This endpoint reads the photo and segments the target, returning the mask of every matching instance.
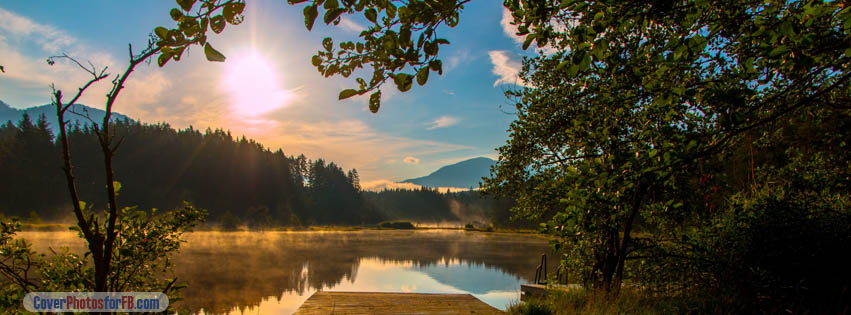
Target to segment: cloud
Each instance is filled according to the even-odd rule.
[[[444,69],[445,72],[451,71],[461,64],[465,64],[470,62],[476,59],[470,52],[469,50],[465,49],[451,56],[447,60],[446,66]]]
[[[494,82],[493,86],[496,86],[500,84],[515,84],[523,86],[528,86],[518,77],[522,66],[520,62],[512,59],[509,55],[509,52],[501,50],[488,51],[493,66],[492,73],[500,77]]]
[[[521,48],[526,38],[524,37],[527,35],[520,36],[515,34],[518,32],[518,26],[511,24],[514,19],[509,9],[503,7],[502,16],[500,22],[504,33],[516,43],[517,43]],[[553,54],[558,51],[551,46],[552,45],[548,45],[543,48],[544,54]],[[553,21],[557,31],[562,31],[565,29],[563,27],[559,27],[559,24]],[[537,47],[537,45],[534,41],[530,47]]]
[[[410,164],[418,164],[420,163],[420,159],[410,156],[408,156],[403,159],[404,164],[405,163]]]
[[[365,28],[365,27],[345,17],[343,17],[340,21],[339,26],[348,31],[353,32],[359,33],[366,29]]]
[[[111,80],[117,73],[126,67],[127,62],[94,48],[63,30],[51,25],[42,24],[10,11],[0,8],[0,50],[0,57],[7,73],[2,78],[9,81],[7,88],[17,89],[13,97],[19,99],[18,106],[40,105],[49,102],[50,85],[54,84],[57,89],[65,92],[64,101],[68,101],[79,88],[93,77],[70,60],[63,58],[54,58],[55,64],[49,66],[45,60],[48,56],[67,54],[87,68],[95,67],[98,72],[106,67],[111,76],[91,86],[77,102],[102,109],[105,102],[105,96],[112,86]],[[169,78],[161,73],[158,68],[140,65],[126,83],[118,101],[117,111],[127,114],[124,106],[137,107],[141,104],[152,104],[158,102],[162,92],[172,86]],[[32,99],[44,101],[39,104],[32,104]]]
[[[321,158],[336,162],[345,169],[356,168],[364,181],[389,176],[385,174],[394,172],[393,165],[388,166],[387,161],[392,160],[401,161],[410,156],[424,156],[440,153],[464,151],[475,149],[474,147],[449,143],[396,136],[375,130],[362,121],[354,120],[322,121],[314,121],[282,120],[270,131],[255,132],[242,127],[234,128],[237,133],[245,133],[248,137],[257,139],[272,149],[282,148],[286,154],[304,154],[312,159]]]
[[[40,45],[43,50],[53,53],[58,53],[64,48],[73,44],[76,40],[65,32],[49,25],[39,24],[29,19],[0,8],[0,21],[4,21],[0,25],[0,30],[12,34],[19,37],[30,38]]]
[[[427,130],[431,130],[441,128],[449,127],[458,124],[460,121],[460,119],[456,117],[448,116],[442,116],[429,123],[429,128],[428,126]]]
[[[515,35],[518,31],[518,26],[511,24],[514,19],[509,9],[503,7],[502,12],[502,16],[500,22],[504,33],[510,38],[515,41],[518,45],[522,45],[526,37]]]

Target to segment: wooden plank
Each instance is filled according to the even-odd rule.
[[[318,291],[311,296],[294,314],[302,315],[307,314],[503,314],[505,313],[481,301],[469,294],[439,294],[405,293],[353,292],[338,292]]]

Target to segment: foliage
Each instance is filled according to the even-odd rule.
[[[366,30],[360,33],[361,42],[346,41],[339,43],[339,49],[335,47],[333,38],[327,37],[322,40],[322,48],[310,61],[324,77],[339,75],[347,78],[359,69],[369,65],[372,69],[372,75],[356,78],[358,86],[352,89],[346,89],[340,92],[339,99],[344,99],[357,95],[362,95],[370,92],[369,109],[374,113],[379,110],[381,95],[380,89],[387,80],[391,80],[400,91],[404,92],[411,89],[415,80],[420,86],[426,84],[430,72],[442,73],[442,62],[437,56],[441,45],[449,44],[448,40],[438,37],[437,30],[443,25],[454,27],[458,25],[460,12],[469,0],[415,1],[386,0],[382,1],[318,0],[289,0],[289,4],[310,3],[303,8],[306,29],[311,30],[317,18],[324,10],[323,19],[324,24],[338,24],[343,14],[361,14],[372,23]]]
[[[47,63],[52,66],[59,60],[67,60],[91,75],[90,79],[75,91],[69,99],[52,84],[52,104],[56,110],[59,133],[57,143],[61,145],[61,165],[77,225],[76,229],[87,244],[88,250],[83,258],[65,252],[53,255],[42,263],[35,259],[25,243],[17,244],[15,250],[8,253],[12,264],[4,275],[6,279],[17,283],[19,291],[7,296],[16,296],[38,287],[48,290],[64,289],[68,291],[85,290],[97,292],[118,291],[129,289],[140,291],[161,290],[166,293],[172,292],[174,281],[162,283],[150,273],[168,271],[168,254],[178,249],[180,234],[201,218],[202,213],[187,205],[183,209],[149,221],[144,212],[137,212],[132,208],[118,208],[117,195],[122,186],[114,179],[113,158],[121,143],[115,140],[111,120],[113,107],[128,78],[138,65],[159,54],[158,64],[162,66],[170,59],[178,60],[187,46],[197,44],[205,45],[205,53],[209,61],[224,61],[224,57],[206,42],[207,18],[215,32],[220,32],[226,23],[237,24],[242,20],[241,13],[244,3],[237,1],[221,2],[217,0],[203,1],[195,16],[184,17],[183,12],[190,12],[196,0],[182,0],[177,2],[183,11],[175,8],[170,13],[173,19],[179,23],[175,31],[159,27],[153,30],[159,40],[152,35],[146,48],[134,53],[133,46],[129,46],[129,65],[112,80],[112,87],[106,95],[103,123],[98,124],[84,113],[75,113],[72,107],[88,88],[109,76],[105,68],[99,70],[89,62],[90,68],[66,54],[47,58]],[[92,122],[92,128],[97,137],[97,149],[102,154],[107,204],[100,214],[81,199],[77,189],[68,134],[69,130],[65,116],[69,113],[85,116]],[[41,286],[28,280],[30,268],[43,263]],[[26,261],[26,268],[22,270],[15,269],[19,259]],[[212,16],[220,8],[223,15]],[[33,126],[22,120],[24,128]],[[93,267],[86,267],[90,257]],[[163,258],[166,264],[160,265],[158,260]],[[43,126],[39,126],[38,131],[47,130]],[[11,227],[9,235],[16,230]],[[137,237],[143,237],[140,243]]]
[[[239,25],[244,19],[243,12],[245,5],[244,0],[177,0],[178,8],[172,8],[169,12],[170,17],[177,23],[176,27],[171,29],[159,26],[154,29],[154,40],[160,52],[157,63],[161,68],[170,60],[179,61],[181,57],[188,47],[197,44],[204,47],[204,53],[208,61],[224,62],[226,57],[214,48],[207,40],[208,29],[217,34],[222,33],[227,25]],[[196,3],[201,3],[196,8]]]
[[[549,305],[539,300],[531,300],[522,302],[512,305],[506,310],[508,314],[517,315],[549,315],[554,314]]]
[[[170,259],[177,251],[181,242],[180,238],[183,233],[188,232],[203,219],[204,211],[185,204],[183,208],[160,214],[155,211],[148,212],[129,207],[123,209],[117,227],[119,236],[113,256],[108,290],[113,292],[134,291],[161,291],[170,295],[172,301],[178,300],[176,280],[169,272],[172,265]],[[15,221],[1,222],[0,241],[0,271],[4,276],[0,284],[5,298],[0,303],[0,308],[4,313],[17,311],[24,295],[29,292],[44,291],[62,292],[73,291],[94,291],[94,267],[88,258],[89,252],[82,256],[69,252],[67,248],[55,250],[49,255],[35,253],[26,241],[14,236],[20,229],[20,223]],[[78,227],[74,227],[79,233],[83,236]]]
[[[552,2],[506,1],[523,36],[541,46],[552,45],[558,53],[526,59],[522,78],[532,87],[506,94],[516,100],[519,118],[512,124],[510,142],[500,149],[500,160],[485,189],[518,196],[519,212],[533,216],[552,217],[544,228],[559,238],[558,246],[568,249],[569,267],[580,279],[601,288],[619,288],[630,260],[659,264],[665,256],[654,249],[679,239],[677,227],[700,223],[702,218],[712,213],[725,196],[715,188],[702,200],[692,192],[714,185],[713,175],[724,165],[717,159],[747,133],[786,116],[801,108],[824,108],[843,111],[841,104],[848,99],[848,62],[849,10],[829,3],[774,2],[715,4],[703,0],[679,4],[646,3]],[[657,233],[635,240],[631,234],[639,223]]]
[[[380,222],[378,225],[379,228],[394,229],[415,229],[415,227],[411,222],[407,221],[383,221],[385,222]]]
[[[702,242],[712,238],[706,229],[735,209],[740,197],[784,177],[773,171],[791,167],[792,162],[763,159],[767,176],[758,183],[754,143],[783,152],[783,148],[800,144],[799,139],[775,136],[791,117],[848,115],[851,47],[851,8],[842,3],[814,1],[747,1],[718,4],[710,1],[662,2],[613,2],[508,0],[503,3],[511,12],[519,35],[527,36],[522,48],[536,46],[553,48],[525,61],[522,77],[528,87],[506,93],[517,103],[518,117],[511,127],[510,143],[500,148],[500,159],[485,190],[517,198],[516,212],[523,217],[548,221],[542,228],[557,237],[556,247],[565,249],[571,272],[585,283],[607,291],[620,289],[624,278],[651,265],[669,269],[660,278],[672,285],[705,257],[688,242]],[[442,18],[456,19],[466,1],[344,1],[343,6],[334,1],[326,10],[326,24],[343,14],[362,14],[372,21],[373,12],[386,12],[383,21],[360,35],[366,41],[390,42],[387,47],[372,45],[357,52],[357,58],[393,62],[384,49],[395,49],[391,39],[407,27],[432,33]],[[326,51],[313,58],[314,66],[327,75],[331,65],[360,66],[346,59],[346,50],[359,49],[358,44],[342,43],[343,52],[335,56],[332,40],[324,40]],[[801,204],[768,203],[751,200],[772,210],[799,209],[786,214],[786,223],[805,224]],[[822,153],[841,166],[848,158],[844,151],[819,146],[802,150],[807,156]],[[810,141],[828,134],[813,127],[831,120],[806,122]],[[412,54],[396,66],[416,65],[433,55]],[[341,93],[341,98],[375,89],[360,79],[361,89]],[[397,77],[374,66],[375,82]],[[799,194],[833,200],[806,185]],[[304,10],[310,27],[320,0]],[[847,181],[847,173],[838,168],[831,182]],[[412,9],[420,6],[444,9],[437,14]],[[745,248],[760,251],[756,243],[740,242]],[[407,77],[396,84],[403,91],[408,89]],[[786,187],[770,194],[790,194],[794,189]],[[395,19],[394,12],[406,11],[406,18]],[[750,166],[750,179],[738,173]],[[778,229],[778,224],[759,221]]]
[[[689,307],[695,305],[689,301],[648,295],[639,290],[625,289],[618,296],[614,297],[598,291],[577,288],[568,290],[550,290],[545,298],[534,298],[512,305],[508,310],[508,314],[666,314],[699,313],[717,313],[723,310],[712,306],[697,308]]]

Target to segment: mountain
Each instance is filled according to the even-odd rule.
[[[55,107],[50,104],[22,109],[16,109],[0,100],[0,124],[4,124],[8,121],[17,124],[21,119],[23,114],[27,113],[33,122],[37,121],[41,115],[45,116],[50,128],[54,135],[58,135],[58,122],[55,112]],[[102,122],[105,115],[103,110],[98,109],[79,104],[73,104],[71,111],[83,114],[87,113],[92,120],[98,123]],[[80,126],[92,124],[86,117],[68,112],[64,117],[70,122],[69,125],[79,124]],[[127,116],[119,113],[113,112],[112,117],[113,120],[133,120]]]
[[[477,188],[482,177],[487,177],[490,173],[490,167],[495,165],[496,161],[485,157],[478,157],[445,166],[430,174],[428,176],[404,180],[402,183],[411,183],[423,186],[432,187],[448,187]]]

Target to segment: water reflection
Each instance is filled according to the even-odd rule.
[[[270,232],[199,232],[188,234],[181,252],[175,259],[177,277],[190,285],[182,291],[184,300],[174,305],[180,309],[194,313],[215,314],[234,313],[243,314],[291,313],[316,290],[442,293],[469,293],[502,310],[511,301],[519,299],[519,284],[532,280],[541,252],[549,252],[546,239],[535,235],[519,235],[457,231],[427,231]],[[81,251],[82,245],[72,237],[59,237],[53,233],[27,233],[24,237],[32,241],[36,249],[66,245]],[[557,261],[550,261],[549,265],[554,266]]]

